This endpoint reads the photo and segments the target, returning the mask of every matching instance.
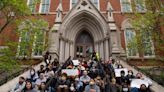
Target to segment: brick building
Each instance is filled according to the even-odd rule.
[[[45,36],[48,36],[48,41],[49,45],[47,51],[48,49],[54,58],[55,58],[58,53],[60,61],[66,60],[70,56],[77,58],[80,57],[88,57],[91,52],[95,51],[99,53],[100,57],[104,60],[108,60],[111,55],[124,56],[130,58],[138,58],[143,57],[150,58],[155,57],[154,47],[152,42],[150,41],[145,42],[145,47],[147,44],[152,46],[146,51],[145,51],[144,55],[140,55],[136,49],[129,49],[127,46],[129,40],[135,36],[135,32],[130,22],[130,18],[125,14],[132,14],[133,10],[132,7],[131,0],[41,0],[41,3],[34,6],[33,4],[33,0],[27,0],[27,4],[30,8],[34,15],[40,13],[43,19],[45,19],[49,24],[49,28],[48,35],[42,34],[42,39],[45,39]],[[141,0],[136,0],[136,6],[135,10],[140,12],[144,12],[145,8],[140,6],[145,6],[145,2],[138,4],[137,1],[143,1]],[[34,46],[34,50],[33,57],[41,57],[43,51],[37,50],[36,42]],[[4,31],[8,33],[2,33],[5,34],[11,34],[13,31]],[[44,45],[45,41],[46,40],[42,40],[41,44],[37,45]],[[0,40],[1,44],[3,43],[3,40]],[[22,38],[19,38],[19,42]],[[14,36],[9,35],[13,38]],[[17,48],[20,49],[21,47]]]

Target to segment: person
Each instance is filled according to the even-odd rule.
[[[36,79],[38,78],[38,74],[36,73],[34,68],[31,68],[29,74],[27,78],[28,79],[32,82],[35,83]]]
[[[141,84],[139,91],[140,92],[150,92],[149,88],[147,88],[145,84]]]
[[[50,63],[51,57],[49,54],[49,51],[47,51],[44,56],[44,61],[46,64],[47,65]]]
[[[118,92],[120,87],[118,87],[120,86],[116,84],[116,79],[114,78],[111,79],[110,88],[110,92]]]
[[[91,58],[93,59],[91,60],[98,61],[99,57],[98,53],[95,52],[95,50],[92,54]]]
[[[37,92],[48,92],[48,90],[46,88],[46,83],[44,82],[42,82],[38,90],[40,90]]]
[[[57,83],[58,87],[57,88],[57,92],[68,92],[69,88],[70,81],[68,80],[67,79],[67,74],[62,74],[61,76],[61,80],[60,78]]]
[[[120,92],[130,92],[130,91],[127,84],[125,82],[122,86],[122,91]]]
[[[130,70],[129,69],[128,74],[127,76],[126,74],[127,84],[130,85],[132,79],[136,78],[135,77],[133,74],[133,72],[134,71]]]
[[[19,76],[19,81],[16,85],[10,92],[21,92],[25,86],[25,78],[21,76],[20,78]]]
[[[27,80],[25,86],[25,87],[22,92],[37,92],[37,90],[32,86],[32,82],[29,80]]]
[[[40,74],[41,73],[45,73],[44,65],[40,65],[40,68],[37,73],[38,73],[39,76]]]
[[[96,65],[93,65],[90,69],[90,73],[88,75],[93,79],[97,77],[98,75],[98,71],[99,71]]]
[[[99,85],[98,87],[93,79],[91,79],[89,83],[85,88],[84,92],[100,92],[100,90]]]
[[[82,92],[83,90],[83,81],[82,83],[78,77],[76,77],[75,80],[75,86],[76,92]]]
[[[83,74],[80,78],[80,82],[81,81],[85,84],[83,85],[87,85],[89,82],[91,78],[86,74],[88,74],[86,70],[82,72],[84,73]]]
[[[125,84],[123,83],[127,83],[127,80],[125,75],[125,71],[122,70],[120,73],[121,75],[121,77],[118,77],[116,78],[116,82],[120,85]]]
[[[101,92],[104,92],[105,85],[103,80],[102,80],[100,76],[98,76],[95,78],[95,82],[100,88]]]
[[[48,64],[48,66],[45,71],[45,75],[46,79],[48,79],[53,76],[54,76],[54,71],[52,69],[52,65],[50,64]]]
[[[45,79],[44,73],[41,73],[39,77],[36,81],[35,84],[36,84],[36,88],[38,88],[40,86],[42,82],[46,82],[46,77]]]

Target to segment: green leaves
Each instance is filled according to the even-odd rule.
[[[163,13],[162,13],[164,9],[163,5],[162,7],[162,2],[159,0],[146,0],[146,12],[142,13],[138,12],[134,12],[135,16],[132,17],[132,23],[133,27],[136,32],[136,36],[134,40],[128,45],[131,47],[132,47],[131,45],[135,43],[137,48],[138,48],[140,53],[146,54],[147,53],[152,53],[150,52],[152,48],[153,44],[154,45],[156,49],[155,50],[157,56],[157,52],[164,51],[161,47],[163,47],[164,43],[164,41],[161,40],[163,40],[162,37],[163,34],[161,34],[161,26],[163,25],[161,19],[163,19]]]
[[[0,26],[0,34],[8,25],[21,17],[22,19],[22,16],[28,16],[30,13],[30,11],[27,5],[27,1],[25,0],[1,0],[0,3],[0,13],[1,11],[0,16],[0,20],[2,21],[3,19],[3,22]]]

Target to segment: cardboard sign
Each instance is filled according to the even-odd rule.
[[[124,71],[125,73],[125,77],[128,73],[128,72],[127,68],[120,68],[122,69],[117,69],[113,70],[115,71],[115,76],[117,77],[121,77],[121,71]]]
[[[74,76],[79,75],[79,70],[77,69],[62,69],[62,73],[66,73],[68,77],[69,76]]]
[[[74,66],[78,66],[80,64],[79,60],[72,60],[72,61],[74,65]]]
[[[148,81],[140,79],[132,79],[131,84],[130,86],[133,87],[140,88],[141,84],[145,84],[147,88],[149,85]]]

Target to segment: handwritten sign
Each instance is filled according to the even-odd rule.
[[[121,71],[124,71],[125,73],[125,77],[128,73],[128,72],[127,68],[120,68],[122,69],[117,69],[113,70],[115,71],[115,76],[117,77],[121,77]]]
[[[148,81],[140,79],[132,79],[131,84],[130,86],[133,87],[140,88],[141,84],[145,84],[147,88],[149,85]]]
[[[77,69],[62,69],[62,73],[66,73],[68,77],[69,76],[74,76],[79,75],[79,70]]]
[[[72,61],[74,65],[74,66],[78,66],[80,64],[79,60],[72,60]]]

